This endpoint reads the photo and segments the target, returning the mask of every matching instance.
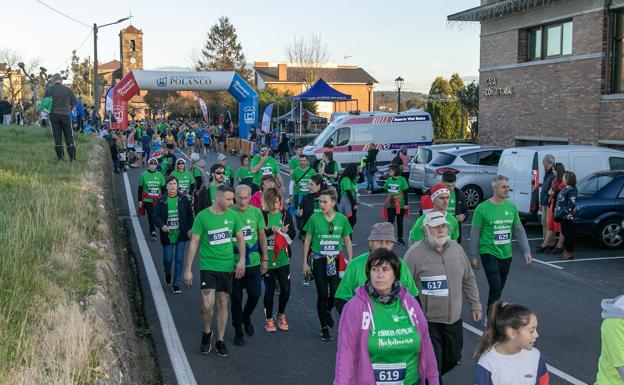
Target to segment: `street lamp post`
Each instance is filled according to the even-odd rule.
[[[373,88],[374,85],[372,81],[370,80],[365,84],[367,85],[368,95],[368,110],[369,112],[372,111],[371,106],[371,95]]]
[[[404,81],[404,79],[399,76],[395,80],[395,84],[398,90],[398,103],[397,112],[400,112],[401,110],[401,89],[403,85]]]
[[[114,22],[98,26],[95,22],[93,25],[94,47],[94,56],[93,79],[93,99],[95,112],[99,114],[100,100],[100,95],[98,79],[98,57],[97,38],[97,34],[99,29],[107,26],[118,24],[131,18],[127,17],[118,20]]]

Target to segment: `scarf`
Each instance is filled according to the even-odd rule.
[[[399,297],[400,290],[401,286],[397,279],[393,284],[390,293],[384,295],[380,293],[373,287],[370,279],[365,282],[365,288],[369,296],[376,300],[378,302],[385,305],[391,304],[395,302]]]

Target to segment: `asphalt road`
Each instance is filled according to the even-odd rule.
[[[525,304],[535,311],[538,317],[540,337],[536,344],[551,367],[551,384],[593,384],[600,352],[600,301],[604,298],[612,298],[624,292],[624,250],[608,251],[598,249],[590,239],[578,239],[574,261],[561,263],[555,255],[534,255],[536,261],[525,267],[518,245],[514,246],[514,257],[510,274],[502,296],[507,301]],[[330,384],[333,379],[335,360],[337,326],[332,333],[334,341],[325,343],[319,339],[320,327],[315,311],[316,295],[314,286],[306,287],[301,284],[302,243],[296,240],[293,245],[291,297],[287,309],[290,331],[268,334],[263,329],[262,298],[252,318],[257,334],[247,338],[247,346],[239,347],[233,345],[233,328],[229,325],[225,335],[230,357],[222,359],[214,355],[206,356],[200,355],[201,323],[199,308],[200,294],[198,287],[184,288],[182,295],[173,295],[162,281],[162,255],[160,243],[148,241],[149,250],[157,269],[162,287],[186,356],[198,384],[242,384],[251,385]],[[116,199],[120,216],[125,222],[130,234],[132,250],[137,257],[137,267],[143,293],[145,310],[164,384],[177,384],[166,347],[145,271],[131,224],[123,177],[118,174],[115,179]],[[463,319],[465,323],[463,358],[459,366],[444,377],[444,384],[471,384],[475,362],[471,355],[479,339],[477,334],[483,325],[472,321],[468,309],[466,305]],[[379,221],[384,198],[381,194],[361,195],[361,205],[354,233],[354,254],[358,255],[368,250],[366,239],[371,225]],[[405,238],[416,219],[419,205],[415,196],[410,195],[411,213],[405,224]],[[529,224],[527,231],[532,249],[539,244],[542,230]],[[487,299],[487,285],[483,271],[479,269],[476,273],[482,303]],[[128,173],[134,199],[141,169],[131,169]],[[464,246],[469,243],[470,226],[463,226]],[[144,236],[148,238],[147,219],[141,216],[140,221]],[[239,163],[237,157],[229,156],[229,164],[235,171]],[[208,166],[216,161],[216,154],[205,156]],[[407,248],[399,245],[394,250],[402,256]],[[198,282],[199,274],[196,265],[194,282]]]

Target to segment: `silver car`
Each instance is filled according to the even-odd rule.
[[[487,146],[489,147],[471,147],[442,151],[425,167],[425,180],[424,187],[427,190],[442,181],[442,174],[447,171],[451,171],[457,173],[457,180],[456,187],[462,190],[468,207],[472,209],[480,202],[492,195],[491,181],[497,173],[499,160],[504,149],[503,147]]]
[[[455,144],[442,144],[419,147],[415,155],[409,163],[410,171],[408,183],[414,189],[422,191],[424,186],[425,174],[425,166],[441,151],[456,149],[467,147],[478,147],[473,144],[461,143]]]

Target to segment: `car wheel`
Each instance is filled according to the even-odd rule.
[[[608,249],[616,249],[621,247],[624,243],[624,231],[622,227],[622,221],[618,219],[611,219],[603,222],[599,225],[596,232],[596,236],[598,244],[603,248]]]
[[[479,187],[475,185],[467,185],[462,190],[466,204],[469,209],[473,209],[480,203],[483,198],[483,193]]]

